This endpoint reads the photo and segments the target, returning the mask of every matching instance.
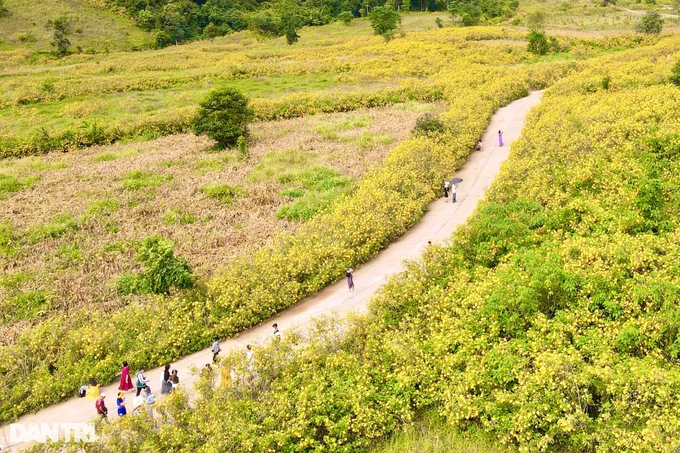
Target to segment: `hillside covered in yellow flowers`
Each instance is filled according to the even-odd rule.
[[[345,270],[366,262],[415,224],[440,192],[441,182],[463,164],[497,109],[537,89],[547,90],[486,199],[448,247],[433,247],[405,273],[392,278],[373,302],[369,314],[341,326],[329,321],[305,340],[295,335],[256,351],[258,379],[216,389],[206,377],[193,393],[177,391],[156,406],[157,424],[144,414],[104,427],[93,451],[362,451],[382,446],[385,440],[431,413],[445,431],[488,436],[505,449],[525,451],[672,451],[680,447],[680,311],[678,307],[678,222],[680,218],[680,89],[668,80],[680,55],[680,38],[673,33],[651,36],[619,32],[587,34],[553,33],[549,55],[537,56],[527,51],[526,30],[516,25],[434,28],[434,15],[406,15],[406,34],[389,42],[367,34],[367,22],[314,28],[296,47],[257,39],[246,33],[160,50],[36,59],[23,50],[2,51],[0,86],[0,262],[0,323],[0,419],[4,422],[69,397],[92,375],[103,383],[115,380],[123,360],[149,369],[209,346],[214,337],[233,337],[343,277]],[[189,266],[202,267],[193,290],[156,295],[78,293],[83,286],[109,288],[135,269],[135,252],[150,230],[187,242],[177,247]],[[257,122],[251,161],[239,157],[235,150],[218,152],[188,132],[199,98],[220,86],[233,86],[248,94]],[[417,113],[437,113],[444,129],[430,134],[409,134]],[[320,203],[307,215],[287,218],[283,206],[309,194]],[[221,372],[246,368],[240,355],[224,359]],[[346,149],[362,156],[352,169],[341,161]],[[229,229],[228,241],[216,235],[201,243],[201,232]],[[20,211],[43,205],[50,217]],[[293,137],[296,128],[305,128],[308,135]]]
[[[159,450],[194,448],[240,451],[363,451],[428,411],[436,411],[446,429],[489,434],[506,448],[524,451],[671,451],[678,447],[680,375],[678,371],[678,208],[680,89],[666,82],[680,51],[680,39],[668,36],[653,44],[586,61],[553,66],[525,65],[506,70],[506,77],[489,79],[472,93],[450,97],[449,128],[472,131],[475,112],[487,112],[532,86],[549,86],[540,107],[533,112],[502,173],[475,216],[449,247],[437,247],[388,284],[374,301],[370,315],[354,321],[348,330],[324,326],[306,342],[295,339],[257,351],[260,379],[256,384],[219,389],[204,387],[199,400],[189,403],[188,394],[174,394],[161,409],[163,423],[155,430],[131,421],[106,429],[101,451],[148,449]],[[458,134],[438,140],[450,150]],[[432,142],[418,154],[440,149]],[[414,147],[418,142],[405,142],[398,150]]]

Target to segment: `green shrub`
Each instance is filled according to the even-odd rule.
[[[547,39],[544,33],[536,31],[531,31],[527,37],[528,43],[527,50],[532,53],[536,55],[544,55],[548,53],[550,49]]]
[[[116,287],[118,294],[122,295],[131,294],[169,294],[171,288],[182,289],[191,288],[194,284],[191,267],[185,260],[176,258],[174,254],[174,246],[172,242],[158,237],[150,237],[142,241],[138,249],[136,260],[146,267],[143,273],[136,275],[125,274],[117,280]]]
[[[196,134],[204,134],[217,141],[219,148],[236,147],[239,136],[248,137],[247,125],[254,119],[254,113],[248,105],[248,99],[237,90],[230,88],[223,88],[211,92],[201,104],[193,122],[193,129]]]
[[[636,26],[636,31],[639,33],[656,35],[660,34],[663,28],[663,19],[659,13],[650,10],[645,13]]]
[[[349,11],[342,11],[337,17],[344,25],[349,26],[354,18],[353,12]]]
[[[443,132],[445,129],[444,123],[436,116],[430,113],[426,113],[418,118],[414,127],[412,131],[413,135],[418,136],[426,136]]]

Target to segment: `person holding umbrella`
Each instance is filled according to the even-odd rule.
[[[456,192],[457,184],[463,181],[463,179],[456,177],[454,177],[451,181],[451,187],[452,203],[456,203]]]

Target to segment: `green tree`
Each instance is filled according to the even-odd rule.
[[[280,24],[280,28],[282,33],[285,37],[288,44],[291,45],[299,40],[299,35],[297,34],[297,30],[302,27],[303,22],[301,17],[293,11],[288,11],[281,14]]]
[[[375,34],[380,35],[387,41],[391,40],[394,36],[394,34],[398,26],[401,22],[401,17],[398,11],[394,9],[391,5],[387,4],[388,5],[374,7],[368,16]]]
[[[201,104],[193,122],[193,129],[196,134],[205,134],[217,141],[219,148],[235,147],[240,136],[248,137],[247,125],[254,119],[254,113],[248,106],[248,99],[238,91],[232,88],[223,88],[211,92]]]
[[[439,17],[438,16],[435,20],[435,24],[436,24],[438,28],[443,28],[444,25],[442,19]]]
[[[203,31],[206,38],[210,40],[211,43],[213,43],[215,38],[222,35],[222,31],[219,27],[212,23],[209,23],[204,29]]]
[[[51,45],[54,48],[57,55],[63,56],[67,54],[71,43],[68,37],[71,32],[71,25],[68,19],[64,15],[54,20],[49,20],[47,24],[48,30],[50,27],[53,31],[53,37]]]
[[[276,37],[281,35],[281,21],[279,16],[274,11],[267,9],[253,13],[249,17],[248,28],[260,36],[271,37]]]
[[[543,55],[547,54],[550,48],[546,37],[544,33],[538,31],[533,30],[529,34],[527,38],[528,42],[527,50],[532,53],[536,55]]]
[[[647,11],[644,15],[639,22],[636,27],[636,31],[640,33],[647,34],[653,34],[657,35],[661,33],[663,26],[663,18],[657,12],[653,11]]]
[[[349,26],[354,18],[354,16],[351,11],[343,11],[337,16],[339,20],[343,22],[345,26]]]

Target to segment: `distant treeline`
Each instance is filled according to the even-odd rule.
[[[509,15],[516,6],[516,0],[332,0],[106,0],[109,4],[124,8],[139,26],[150,31],[156,30],[156,46],[161,47],[193,40],[214,37],[245,29],[251,29],[264,35],[281,36],[303,26],[324,25],[339,18],[347,22],[353,17],[366,16],[375,7],[389,2],[399,10],[424,11],[439,11],[448,9],[456,15],[484,15],[488,18]]]

